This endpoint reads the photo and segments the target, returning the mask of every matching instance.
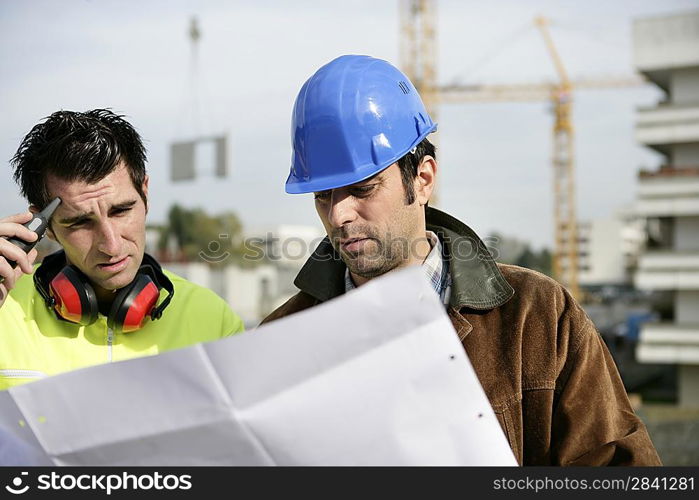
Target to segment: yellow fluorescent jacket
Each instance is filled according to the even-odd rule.
[[[102,363],[156,354],[201,342],[212,341],[244,330],[243,322],[218,295],[207,289],[194,284],[164,269],[175,289],[174,297],[160,319],[155,321],[148,320],[142,329],[130,333],[114,334],[108,329],[106,317],[100,314],[97,321],[89,326],[81,326],[58,319],[53,311],[48,308],[33,284],[33,275],[23,275],[0,309],[0,391],[47,376]],[[167,293],[162,290],[161,300]]]

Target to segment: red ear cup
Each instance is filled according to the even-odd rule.
[[[107,320],[108,326],[116,333],[128,333],[140,329],[149,317],[159,298],[160,293],[158,288],[150,277],[145,274],[138,274],[132,283],[120,290],[114,300]]]
[[[66,266],[50,281],[50,293],[55,301],[54,307],[57,313],[63,318],[71,322],[86,326],[95,322],[98,315],[98,303],[93,289],[89,283],[72,266]]]
[[[66,264],[66,258],[63,250],[45,257],[42,263],[36,270],[33,277],[35,287],[49,308],[62,320],[87,326],[96,322],[99,314],[99,305],[96,294],[88,278],[76,267]],[[140,329],[148,319],[159,320],[175,294],[174,286],[155,259],[146,253],[138,273],[130,284],[117,292],[110,308],[110,312],[107,316],[107,326],[117,333],[127,333]],[[168,293],[158,305],[161,290]]]
[[[66,264],[65,252],[61,250],[45,257],[42,263],[36,270],[33,277],[35,287],[49,308],[55,311],[57,317],[63,320],[87,326],[96,322],[99,314],[99,306],[96,294],[88,278],[76,267]],[[142,327],[148,319],[159,320],[175,294],[174,285],[164,272],[157,261],[145,252],[138,274],[131,283],[117,292],[111,306],[107,320],[107,324],[115,333],[132,332]],[[168,292],[159,305],[160,290]]]

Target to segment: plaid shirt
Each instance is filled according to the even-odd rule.
[[[426,236],[431,246],[431,250],[422,265],[424,271],[436,293],[440,296],[442,303],[446,306],[449,302],[451,287],[451,279],[448,262],[444,259],[442,246],[437,235],[431,231],[427,231]],[[345,278],[345,292],[350,291],[356,287],[351,277],[349,269],[346,267]]]

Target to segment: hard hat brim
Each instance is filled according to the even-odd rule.
[[[379,173],[398,161],[415,147],[431,133],[436,131],[439,124],[435,123],[424,132],[404,151],[389,160],[382,163],[378,166],[372,163],[353,171],[340,173],[307,180],[298,180],[290,173],[285,184],[285,192],[288,194],[305,194],[339,188],[347,186],[361,182]]]

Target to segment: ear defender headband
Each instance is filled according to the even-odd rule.
[[[99,310],[96,294],[88,279],[77,267],[65,264],[65,255],[62,250],[46,257],[34,275],[35,286],[50,309],[54,310],[59,319],[85,326],[93,324],[97,319]],[[144,254],[142,265],[131,283],[117,292],[107,317],[107,326],[116,333],[128,333],[141,329],[148,319],[156,320],[160,318],[174,295],[174,286],[163,272],[159,264],[149,254]],[[165,289],[168,294],[161,304],[157,305],[161,289]]]

